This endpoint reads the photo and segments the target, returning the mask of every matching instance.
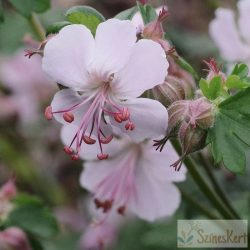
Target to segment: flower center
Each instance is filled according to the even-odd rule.
[[[88,106],[87,110],[83,115],[78,126],[78,130],[73,137],[70,145],[64,147],[64,151],[71,156],[72,160],[79,160],[79,153],[81,150],[83,142],[89,145],[95,144],[97,140],[99,145],[100,153],[96,155],[99,160],[103,160],[108,158],[108,154],[103,153],[103,144],[109,144],[113,138],[113,134],[112,131],[106,132],[105,129],[107,130],[107,116],[111,117],[118,123],[126,122],[124,126],[126,130],[132,131],[135,127],[133,123],[130,118],[130,113],[127,107],[123,107],[115,102],[112,97],[112,90],[110,84],[115,76],[111,75],[108,82],[103,82],[97,90],[93,93],[87,97],[83,97],[80,102],[70,107],[63,110],[58,110],[54,111],[51,106],[47,107],[45,111],[45,117],[49,120],[51,120],[55,114],[62,114],[63,119],[68,123],[72,123],[75,119],[74,113],[84,105]],[[94,137],[97,139],[92,138],[94,133]]]

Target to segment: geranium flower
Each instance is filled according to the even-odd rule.
[[[96,207],[100,209],[105,213],[116,210],[118,214],[124,214],[129,211],[141,218],[149,221],[153,221],[159,218],[172,215],[178,207],[180,203],[180,194],[177,188],[173,183],[185,180],[186,167],[184,167],[178,172],[173,171],[169,166],[179,158],[172,146],[169,142],[162,152],[155,151],[150,141],[137,143],[131,141],[128,137],[121,140],[115,139],[112,144],[105,144],[105,150],[113,156],[108,160],[101,162],[95,160],[95,145],[88,146],[85,150],[88,153],[80,155],[86,160],[84,165],[84,169],[81,175],[80,181],[81,185],[93,194]],[[66,145],[77,129],[73,124],[69,126],[64,126],[62,132],[62,140]]]
[[[43,70],[57,82],[69,88],[58,92],[55,96],[50,107],[46,109],[45,114],[48,119],[52,119],[53,115],[59,122],[66,124],[72,123],[77,125],[78,129],[73,136],[71,142],[64,150],[74,159],[78,159],[81,146],[83,142],[87,144],[94,144],[97,138],[100,151],[97,157],[101,160],[109,157],[103,151],[103,145],[108,143],[112,140],[113,134],[111,124],[122,129],[125,133],[129,131],[134,140],[141,140],[147,137],[153,137],[164,133],[167,127],[167,111],[158,101],[138,97],[145,91],[163,82],[167,73],[168,64],[164,51],[159,44],[152,41],[143,39],[137,42],[136,29],[130,21],[121,21],[114,18],[100,24],[97,29],[95,39],[87,28],[82,25],[72,25],[64,27],[57,35],[49,40],[45,47],[43,61]],[[75,141],[75,149],[71,148]]]
[[[216,16],[214,20],[211,21],[209,28],[210,34],[213,39],[218,47],[220,51],[222,57],[227,61],[233,63],[239,62],[244,62],[250,66],[250,35],[249,30],[250,18],[249,14],[250,8],[250,0],[242,0],[237,3],[239,14],[238,21],[235,14],[232,10],[223,8],[218,8],[215,13]]]

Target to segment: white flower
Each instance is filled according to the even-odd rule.
[[[96,206],[101,209],[105,213],[115,210],[120,214],[124,214],[130,212],[145,220],[152,221],[163,217],[172,215],[176,210],[180,203],[180,194],[178,188],[172,183],[185,180],[186,169],[184,165],[178,173],[169,166],[178,159],[178,156],[169,142],[162,152],[155,151],[151,141],[147,142],[134,143],[128,138],[123,138],[122,140],[114,139],[113,144],[105,145],[105,150],[113,156],[107,160],[102,162],[95,160],[95,144],[85,148],[86,154],[81,154],[81,157],[87,160],[84,165],[84,169],[81,175],[80,182],[83,187],[93,193]],[[75,130],[74,125],[64,126],[61,134],[63,142],[67,144]]]
[[[129,131],[134,140],[142,140],[146,137],[153,137],[165,133],[167,126],[167,111],[159,102],[143,98],[135,99],[145,91],[163,82],[167,73],[168,63],[164,52],[160,45],[152,41],[143,39],[137,42],[136,29],[130,21],[121,21],[114,18],[100,24],[97,29],[95,39],[87,28],[82,25],[72,25],[64,27],[57,36],[51,38],[45,46],[43,62],[43,69],[57,82],[70,88],[61,91],[56,94],[51,105],[45,112],[47,118],[51,119],[52,115],[60,122],[64,124],[72,123],[77,125],[78,129],[69,146],[65,150],[75,159],[79,158],[78,154],[83,143],[94,144],[97,138],[101,152],[98,156],[99,159],[105,159],[109,156],[103,153],[103,144],[109,143],[113,136],[111,125],[121,128],[125,132]],[[71,149],[75,141],[76,148]]]
[[[219,49],[222,57],[227,61],[233,63],[240,62],[244,62],[250,66],[250,34],[249,30],[250,20],[250,0],[242,0],[237,3],[239,13],[239,17],[237,21],[235,14],[232,10],[223,8],[218,8],[215,13],[216,17],[215,19],[211,21],[209,28],[209,32]]]

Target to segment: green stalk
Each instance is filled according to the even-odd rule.
[[[232,214],[233,216],[234,214],[235,219],[240,219],[240,217],[232,206],[226,195],[218,183],[213,173],[211,168],[207,163],[202,154],[203,153],[199,153],[199,158],[203,164],[202,165],[204,168],[213,186],[214,190],[219,196],[224,204]]]
[[[185,158],[184,162],[188,170],[194,181],[207,198],[210,202],[218,211],[223,217],[225,219],[236,219],[232,215],[224,206],[213,191],[208,185],[205,181],[202,176],[199,172],[196,167],[196,165],[192,159],[189,156]],[[179,144],[177,141],[173,141],[172,144],[180,156],[181,154],[181,149]]]
[[[205,207],[198,202],[193,198],[192,198],[190,194],[189,194],[181,188],[179,186],[179,189],[181,193],[184,200],[197,210],[203,214],[210,219],[214,220],[218,220],[221,219],[212,213]]]
[[[34,13],[33,12],[31,16],[28,20],[31,27],[39,40],[41,41],[45,40],[46,36],[46,34],[45,30],[36,14]]]

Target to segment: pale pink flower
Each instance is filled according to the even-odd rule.
[[[237,5],[238,6],[239,16],[236,20],[236,16],[233,10],[222,8],[218,8],[215,13],[215,19],[211,21],[209,28],[209,32],[219,49],[222,57],[227,61],[233,63],[240,62],[244,62],[250,66],[250,32],[249,34],[250,16],[249,14],[250,10],[250,0],[240,0]]]
[[[113,156],[108,160],[101,162],[95,160],[95,145],[88,146],[85,150],[85,154],[81,155],[86,160],[80,180],[81,185],[94,194],[95,205],[105,213],[115,209],[120,214],[124,214],[128,211],[136,215],[141,218],[149,221],[153,221],[162,217],[169,216],[175,212],[180,203],[180,194],[177,188],[173,183],[185,180],[186,170],[184,166],[179,172],[174,172],[170,165],[178,159],[178,156],[169,142],[162,152],[155,151],[151,141],[138,143],[134,143],[129,138],[120,140],[114,139],[113,144],[105,144],[105,150]],[[64,126],[62,132],[62,141],[66,144],[76,129],[73,125],[70,126]]]
[[[12,114],[14,109],[20,116],[21,122],[25,123],[29,123],[34,122],[37,118],[38,111],[39,105],[39,101],[44,100],[54,89],[52,85],[48,80],[45,75],[42,71],[41,64],[41,58],[37,57],[33,57],[32,60],[26,59],[24,51],[17,51],[14,55],[7,57],[2,57],[0,61],[0,81],[5,87],[11,91],[11,95],[7,97],[0,97],[2,102],[7,101],[8,105],[12,107],[11,112]]]
[[[54,116],[58,121],[64,124],[72,123],[77,125],[78,129],[71,139],[71,143],[64,149],[74,159],[78,159],[82,143],[93,144],[98,140],[100,151],[98,158],[102,160],[108,158],[107,154],[103,152],[103,146],[111,141],[113,136],[111,124],[119,128],[125,133],[129,133],[134,140],[141,140],[147,137],[153,137],[165,133],[167,126],[167,112],[163,105],[153,99],[137,98],[145,91],[163,82],[167,73],[168,63],[164,52],[160,45],[152,41],[144,39],[137,42],[136,29],[130,21],[121,21],[114,18],[100,24],[97,29],[95,39],[87,28],[82,25],[72,25],[64,27],[59,34],[49,40],[44,49],[43,70],[57,82],[69,88],[59,91],[55,96],[50,107],[46,108],[45,115],[49,120]],[[75,143],[75,148],[70,147]]]

